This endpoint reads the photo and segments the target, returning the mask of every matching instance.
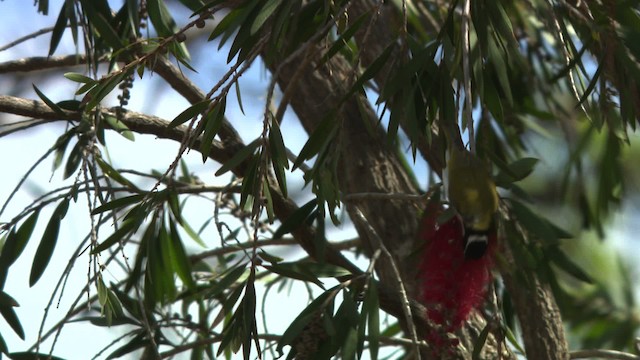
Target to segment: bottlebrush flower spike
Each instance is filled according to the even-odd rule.
[[[486,253],[480,259],[464,259],[464,230],[462,222],[459,216],[454,216],[442,224],[437,224],[437,219],[444,210],[439,202],[433,201],[428,206],[423,217],[419,236],[425,242],[420,269],[422,288],[420,296],[423,303],[427,308],[428,317],[435,323],[442,326],[444,331],[452,332],[459,328],[468,318],[471,312],[482,304],[491,278],[491,271],[493,255],[497,240],[495,232],[490,234],[488,247]]]

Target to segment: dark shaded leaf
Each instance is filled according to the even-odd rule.
[[[572,276],[579,280],[589,284],[593,284],[594,283],[593,279],[590,275],[567,256],[567,254],[557,247],[553,247],[545,251],[550,260],[561,269]]]
[[[60,12],[55,24],[52,32],[51,37],[48,55],[49,56],[53,55],[58,46],[66,28],[68,22],[67,13],[67,9],[66,7],[68,2],[65,1],[62,5]],[[44,3],[49,3],[45,0],[40,0],[40,6]],[[45,5],[45,8],[48,9],[48,5]]]
[[[208,158],[213,141],[219,130],[224,122],[224,117],[226,109],[226,96],[217,102],[213,108],[207,113],[201,121],[204,122],[204,133],[202,137],[201,151],[203,159],[203,163]]]
[[[127,217],[116,231],[101,243],[94,248],[91,253],[96,254],[101,252],[107,249],[116,243],[124,239],[126,235],[136,230],[142,222],[146,214],[142,209],[140,205],[138,205],[128,213]]]
[[[286,277],[303,281],[311,282],[324,289],[323,284],[311,271],[309,271],[306,267],[304,263],[298,262],[281,262],[270,265],[263,265],[266,269],[272,272],[280,275]]]
[[[281,354],[284,346],[293,344],[295,340],[309,323],[310,321],[315,319],[324,308],[332,306],[337,286],[324,292],[311,302],[291,323],[280,339],[276,351]]]
[[[50,356],[46,353],[20,352],[13,352],[6,355],[12,360],[66,360],[63,358],[58,357],[54,356]]]
[[[47,97],[37,88],[35,84],[32,84],[33,88],[42,101],[50,108],[59,116],[62,118],[66,118],[66,116],[63,110],[55,103]]]
[[[7,304],[0,304],[0,313],[17,335],[23,340],[25,339],[24,331],[15,311],[14,306]]]
[[[338,126],[337,120],[329,115],[323,120],[313,132],[301,150],[291,169],[293,170],[297,169],[305,161],[310,159],[317,154],[332,141],[337,130]]]
[[[205,110],[207,109],[211,101],[207,99],[200,102],[194,104],[183,111],[172,120],[168,126],[169,128],[173,128],[178,126],[184,123],[197,116]]]
[[[486,342],[492,326],[491,324],[486,324],[485,326],[474,343],[472,358],[474,360],[480,360],[481,358],[481,353],[484,346]]]
[[[134,134],[130,130],[126,124],[115,117],[110,115],[104,115],[103,118],[110,127],[126,139],[131,141],[135,140]]]
[[[317,206],[317,199],[312,199],[304,205],[299,208],[286,219],[273,235],[273,239],[277,239],[280,238],[286,234],[292,232],[300,226],[306,221]]]
[[[38,281],[46,268],[50,260],[56,245],[61,221],[65,216],[67,212],[69,204],[69,199],[64,199],[55,209],[46,227],[38,247],[36,251],[32,265],[29,281],[29,285],[32,286]]]
[[[147,194],[135,194],[137,195],[132,195],[125,197],[120,198],[113,200],[94,209],[92,212],[94,215],[108,211],[117,209],[125,207],[131,205],[139,203],[144,199]]]
[[[149,344],[149,340],[145,339],[145,334],[142,330],[141,332],[135,335],[129,342],[117,349],[108,356],[106,360],[122,358],[123,356],[139,349],[141,349]]]
[[[256,139],[237,152],[234,156],[222,165],[221,168],[216,171],[215,176],[219,176],[236,167],[252,155],[261,143],[261,139]]]

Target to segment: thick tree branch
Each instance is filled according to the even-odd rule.
[[[37,100],[31,100],[10,96],[0,95],[0,113],[5,113],[49,120],[42,123],[73,120],[79,121],[83,113],[77,112],[64,111],[63,117],[59,115],[42,102]],[[153,135],[162,138],[181,142],[187,134],[188,129],[184,126],[168,129],[169,122],[157,117],[135,112],[125,112],[122,117],[122,121],[134,132]],[[401,319],[403,312],[403,306],[394,288],[380,284],[379,293],[381,309]],[[292,232],[295,240],[313,259],[320,260],[314,242],[316,238],[315,230],[312,226],[303,225]],[[290,217],[299,208],[290,199],[284,198],[277,187],[272,184],[271,191],[274,204],[274,211],[280,220],[284,220]],[[345,258],[339,251],[328,245],[324,251],[324,260],[332,264],[343,267],[355,274],[362,274],[361,270]],[[207,156],[213,160],[223,163],[230,159],[235,153],[219,142],[215,142]],[[412,312],[417,327],[426,329],[428,325],[425,308],[415,301],[411,301]],[[199,152],[200,144],[197,138],[192,147]],[[241,166],[233,170],[238,176],[242,177]],[[114,115],[116,109],[110,110],[106,109],[106,113]]]

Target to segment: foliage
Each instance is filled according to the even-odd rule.
[[[194,359],[274,356],[360,359],[366,350],[373,359],[398,352],[408,353],[430,347],[418,341],[428,325],[416,301],[414,257],[425,245],[413,240],[424,197],[437,191],[444,166],[444,132],[454,128],[475,152],[495,169],[495,182],[501,189],[499,273],[509,280],[493,289],[482,318],[467,325],[477,331],[457,334],[467,348],[450,353],[455,358],[495,357],[503,349],[511,359],[526,346],[528,356],[537,343],[556,343],[568,359],[565,334],[542,334],[535,340],[528,331],[542,314],[527,314],[516,293],[536,293],[539,283],[547,300],[560,308],[559,329],[567,324],[572,347],[608,347],[631,352],[640,323],[627,269],[621,266],[623,302],[613,298],[606,282],[576,260],[570,248],[594,233],[604,238],[609,219],[638,191],[627,179],[637,178],[637,169],[629,167],[640,110],[640,47],[640,7],[636,1],[572,2],[556,1],[392,1],[387,3],[363,0],[124,1],[115,5],[104,0],[67,0],[57,4],[36,0],[37,12],[56,17],[44,60],[0,64],[3,73],[52,69],[52,78],[75,86],[75,93],[56,93],[34,83],[31,105],[9,95],[0,97],[0,112],[44,119],[6,122],[0,136],[55,121],[66,123],[64,131],[34,167],[49,157],[67,183],[40,196],[17,214],[4,213],[21,182],[1,209],[0,315],[23,340],[26,332],[14,309],[17,295],[3,285],[27,246],[36,248],[28,286],[36,285],[52,262],[59,261],[60,227],[68,226],[67,213],[86,204],[90,227],[84,240],[76,239],[72,259],[88,255],[88,280],[64,320],[47,332],[25,353],[14,352],[0,334],[0,351],[15,359],[39,358],[40,343],[72,321],[100,327],[127,327],[119,341],[95,352],[111,360],[136,352],[144,359],[186,354]],[[111,131],[132,142],[136,133],[170,139],[180,145],[175,159],[161,170],[127,170],[108,154]],[[134,109],[135,83],[147,80],[153,72],[191,104],[166,121]],[[308,297],[300,296],[301,311],[281,334],[269,334],[267,300],[301,284],[308,289]],[[260,132],[239,137],[247,108],[256,106],[255,94],[239,85],[242,77],[261,65],[270,75],[262,89]],[[194,58],[214,53],[225,58],[229,68],[203,92],[191,82],[208,69]],[[352,221],[359,239],[343,242],[331,241],[333,226]],[[189,150],[197,151],[215,176],[194,174],[185,158]],[[298,152],[290,150],[295,138],[285,119],[297,120],[307,134]],[[65,40],[84,52],[57,57]],[[203,223],[194,223],[191,209],[207,204]],[[67,276],[77,265],[73,259],[54,290],[61,293]],[[415,163],[428,162],[428,174],[418,173]],[[304,250],[302,257],[281,249],[288,247]],[[125,270],[121,277],[108,274],[114,266]],[[560,222],[560,212],[574,222]],[[544,166],[560,169],[548,175]]]

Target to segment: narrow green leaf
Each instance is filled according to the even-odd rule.
[[[271,155],[272,166],[280,189],[284,197],[288,197],[285,171],[284,170],[289,168],[289,164],[283,139],[276,121],[273,121],[269,135],[269,148]]]
[[[369,349],[371,360],[377,360],[378,356],[380,332],[379,303],[377,288],[375,280],[370,279],[369,286],[363,305],[363,312],[367,312],[367,324],[369,339]]]
[[[589,284],[593,284],[594,282],[593,278],[584,270],[572,260],[561,249],[557,247],[552,247],[546,251],[546,253],[556,266],[572,276],[579,280]]]
[[[81,74],[77,73],[68,72],[63,74],[64,77],[72,81],[85,84],[90,83],[97,83],[97,81],[91,78]]]
[[[110,115],[104,115],[103,118],[110,127],[119,134],[127,140],[134,141],[135,139],[133,132],[131,131],[125,123],[119,120],[115,117]]]
[[[8,354],[9,352],[9,350],[5,340],[4,339],[0,333],[0,353],[4,354]]]
[[[32,234],[38,219],[40,211],[40,209],[37,209],[25,220],[15,233],[11,232],[8,234],[0,255],[0,267],[4,267],[9,268],[21,254],[26,246]]]
[[[338,127],[337,120],[329,115],[323,120],[313,132],[301,150],[292,167],[292,171],[296,169],[306,160],[310,159],[321,151],[325,146],[332,141],[336,132]]]
[[[310,322],[312,320],[314,320],[319,312],[326,307],[332,307],[337,286],[326,291],[320,295],[307,306],[291,323],[280,339],[276,351],[281,354],[284,346],[293,344],[295,340],[304,329]]]
[[[316,67],[316,68],[320,68],[322,66],[338,52],[347,45],[349,41],[355,34],[357,30],[361,27],[365,20],[370,19],[372,15],[368,12],[365,12],[352,23],[334,42],[327,52],[323,56]]]
[[[285,277],[299,280],[307,282],[311,282],[317,285],[322,288],[324,288],[322,282],[302,264],[298,262],[280,262],[269,265],[263,265],[267,270]]]
[[[64,33],[68,22],[66,4],[67,6],[67,2],[62,4],[60,12],[52,31],[49,49],[48,56],[52,56],[57,48]],[[48,1],[40,0],[40,6],[44,3],[48,3]],[[48,8],[48,5],[45,6]]]
[[[502,324],[502,328],[503,332],[508,340],[520,353],[520,354],[524,354],[526,353],[524,349],[520,344],[517,339],[511,328]]]
[[[219,176],[235,168],[244,161],[251,156],[260,145],[262,140],[256,139],[237,152],[234,156],[222,165],[221,168],[216,171],[215,176]]]
[[[191,272],[191,263],[186,253],[184,246],[177,230],[174,222],[170,222],[170,237],[172,248],[171,262],[172,261],[174,270],[185,286],[192,290],[196,287]]]
[[[55,209],[46,227],[34,257],[30,274],[29,285],[32,286],[40,279],[50,260],[56,245],[58,238],[60,223],[65,216],[67,212],[69,204],[69,199],[64,199]]]
[[[121,49],[125,46],[122,41],[119,37],[115,30],[104,16],[103,14],[97,12],[91,17],[92,23],[100,37],[108,46],[115,50]]]
[[[111,75],[99,81],[99,84],[95,85],[85,96],[87,100],[85,107],[85,111],[89,111],[95,108],[106,96],[110,94],[113,89],[121,83],[121,81],[129,74],[126,72],[120,72],[115,75]]]
[[[478,337],[474,343],[473,353],[472,354],[472,358],[473,360],[477,360],[481,359],[481,352],[485,344],[491,329],[491,324],[487,324],[483,329]]]
[[[132,215],[123,221],[119,228],[105,240],[94,248],[91,253],[96,254],[101,252],[107,249],[116,243],[124,239],[125,236],[136,229],[137,229],[144,219],[145,213],[144,211],[141,211],[141,207],[137,206],[129,212],[128,216]]]
[[[138,194],[132,195],[126,197],[118,198],[100,206],[94,209],[92,213],[94,215],[108,211],[118,209],[127,206],[139,203],[144,199],[147,194]]]
[[[230,289],[232,285],[236,283],[241,276],[245,273],[247,264],[243,263],[231,269],[225,273],[217,283],[213,284],[210,288],[208,294],[207,294],[210,299],[216,297],[224,291]]]
[[[79,168],[82,161],[82,153],[83,147],[81,143],[77,142],[71,151],[67,160],[63,176],[63,179],[67,179],[75,173]]]
[[[59,116],[62,118],[66,118],[67,116],[61,108],[47,97],[39,90],[35,84],[31,84],[36,93],[45,104],[50,108]]]
[[[535,158],[526,157],[526,158],[519,159],[513,162],[506,167],[496,176],[496,185],[508,184],[519,181],[525,178],[531,174],[539,160]]]
[[[118,359],[122,358],[127,354],[140,349],[148,345],[149,341],[145,337],[147,332],[141,331],[128,342],[122,346],[111,353],[105,360]]]
[[[252,35],[256,34],[261,28],[264,24],[271,16],[275,12],[282,2],[282,0],[268,0],[264,5],[255,18],[251,24],[250,33]]]
[[[205,110],[206,110],[209,105],[211,101],[207,99],[194,104],[186,109],[178,115],[172,120],[168,126],[169,128],[173,128],[178,126],[184,123],[197,116]]]
[[[292,232],[304,223],[308,219],[310,215],[317,206],[317,199],[314,198],[299,208],[286,219],[273,235],[273,239],[277,239],[280,238],[286,234]]]
[[[55,356],[51,356],[47,353],[22,352],[7,353],[9,359],[14,360],[66,360]]]
[[[7,322],[18,336],[23,340],[25,339],[24,331],[15,311],[13,306],[0,305],[0,313]]]
[[[137,186],[127,179],[119,172],[112,167],[107,163],[100,157],[96,157],[96,161],[101,169],[105,176],[133,190],[139,190]]]
[[[201,151],[204,163],[209,155],[214,139],[222,125],[224,121],[224,117],[226,109],[226,96],[219,100],[211,110],[204,117],[201,121],[205,121],[204,128],[204,133],[202,138]]]

